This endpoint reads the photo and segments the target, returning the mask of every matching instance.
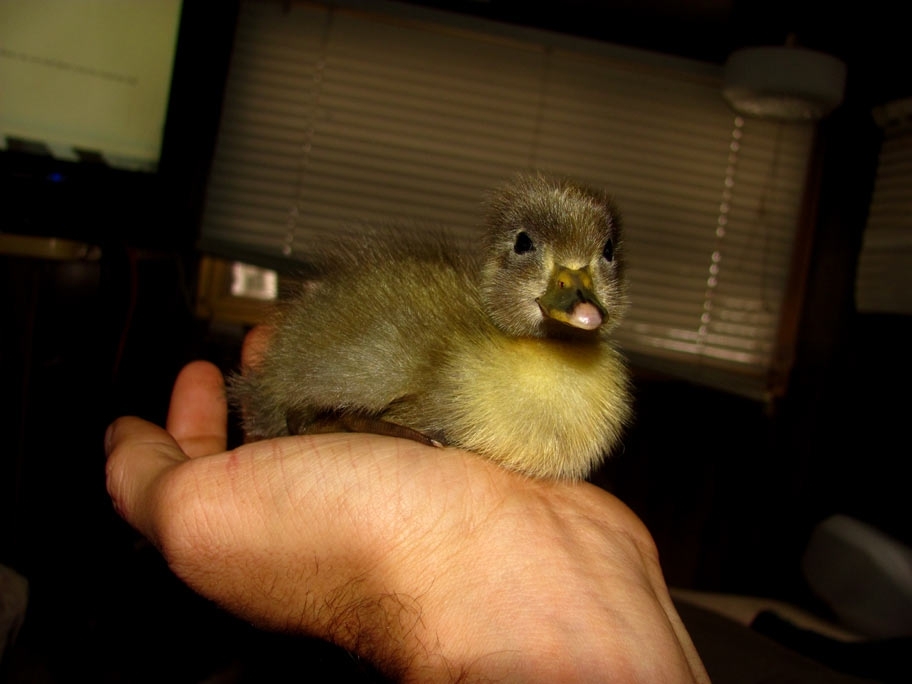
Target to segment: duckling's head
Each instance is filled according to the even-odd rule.
[[[490,202],[485,263],[482,270],[481,291],[487,311],[496,325],[509,335],[520,337],[590,337],[608,333],[619,323],[628,305],[620,215],[609,195],[569,180],[538,174],[524,174],[496,192]]]

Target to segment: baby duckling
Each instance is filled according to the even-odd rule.
[[[305,288],[277,310],[268,351],[258,366],[230,379],[229,396],[242,413],[245,431],[252,438],[342,430],[380,432],[469,449],[506,467],[537,478],[583,479],[616,446],[631,412],[626,364],[611,342],[611,334],[627,308],[621,220],[609,196],[567,180],[534,174],[522,175],[493,195],[482,254],[470,255],[441,239],[432,244],[405,234],[370,238],[338,254],[315,287]]]

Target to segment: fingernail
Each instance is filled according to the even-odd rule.
[[[105,433],[104,440],[104,446],[106,455],[110,454],[114,431],[114,423],[111,423],[107,428]]]

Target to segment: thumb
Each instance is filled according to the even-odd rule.
[[[119,515],[156,545],[158,541],[155,526],[156,486],[161,477],[188,458],[168,432],[153,424],[134,417],[122,417],[110,425],[105,436],[106,464],[106,486],[115,508]]]

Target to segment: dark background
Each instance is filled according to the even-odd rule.
[[[211,329],[193,316],[198,221],[230,48],[236,3],[189,2],[185,10],[161,168],[153,177],[71,165],[9,153],[0,153],[0,231],[76,238],[101,246],[100,261],[64,263],[0,256],[0,424],[7,439],[0,451],[0,561],[29,578],[31,590],[30,612],[16,652],[0,669],[21,681],[68,681],[85,676],[97,681],[196,681],[237,659],[248,659],[261,674],[278,668],[285,645],[227,617],[174,581],[155,552],[115,516],[104,491],[102,436],[109,421],[133,413],[162,423],[172,380],[185,361],[204,356],[228,369],[237,362],[238,335]],[[782,43],[793,33],[800,44],[839,55],[850,67],[845,105],[820,125],[823,180],[797,359],[787,396],[773,407],[669,379],[638,375],[636,419],[622,452],[593,478],[628,502],[649,526],[658,542],[669,585],[774,597],[822,611],[800,577],[799,560],[813,526],[831,513],[850,513],[912,544],[912,528],[900,466],[909,407],[908,317],[858,315],[852,297],[857,257],[874,178],[881,135],[870,117],[871,106],[911,94],[908,58],[894,4],[870,2],[836,9],[830,3],[734,1],[674,2],[669,0],[531,3],[493,0],[489,2],[424,2],[416,3],[721,63],[738,46]],[[347,656],[314,643],[312,662],[361,671]],[[64,183],[47,181],[50,171],[63,173]]]

